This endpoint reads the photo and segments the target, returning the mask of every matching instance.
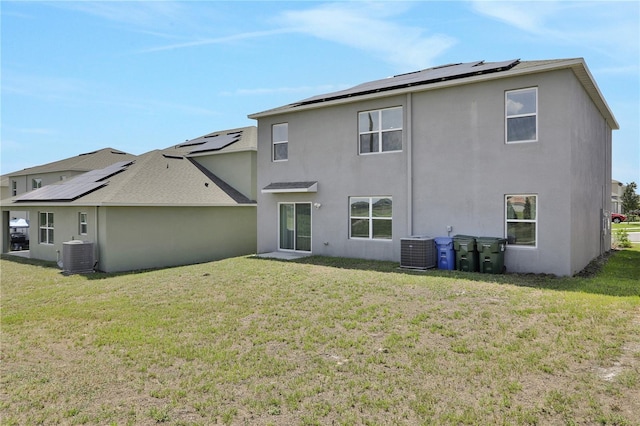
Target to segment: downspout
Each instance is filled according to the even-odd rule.
[[[406,118],[407,116],[406,125],[407,129],[406,133],[407,147],[406,157],[407,185],[407,236],[413,235],[413,186],[412,163],[412,94],[407,92],[406,99],[407,111]]]
[[[95,237],[94,235],[95,243],[95,255],[94,270],[97,270],[97,267],[99,263],[100,255],[99,232],[99,206],[96,206],[95,209]]]

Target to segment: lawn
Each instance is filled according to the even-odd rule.
[[[243,257],[192,266],[125,274],[62,275],[52,264],[4,257],[0,261],[2,284],[2,335],[0,411],[2,425],[59,424],[133,424],[206,425],[215,423],[260,425],[335,424],[586,424],[637,425],[640,408],[640,249],[617,251],[588,277],[562,278],[537,275],[487,275],[449,271],[400,271],[394,263],[315,257],[289,262]]]

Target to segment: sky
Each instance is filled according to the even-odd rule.
[[[1,66],[0,73],[0,173],[4,174],[107,147],[137,154],[167,147],[216,131],[258,124],[247,115],[365,82],[445,64],[484,60],[489,61],[583,58],[621,128],[613,132],[613,178],[622,182],[640,182],[640,1],[535,1],[418,1],[260,2],[240,1],[111,1],[18,2],[0,1]]]

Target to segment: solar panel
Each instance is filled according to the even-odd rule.
[[[235,132],[231,133],[221,135],[223,134],[208,135],[197,139],[204,139],[204,143],[198,144],[196,148],[189,152],[190,154],[206,152],[211,151],[216,151],[224,148],[240,140],[242,136],[242,132]]]
[[[72,201],[80,197],[96,190],[101,187],[106,186],[107,182],[82,182],[76,183],[68,182],[68,183],[57,185],[49,185],[34,191],[29,192],[19,197],[15,202],[44,201]]]
[[[377,92],[412,86],[422,85],[494,72],[510,69],[517,64],[520,60],[509,60],[509,61],[485,63],[484,61],[480,61],[465,63],[451,64],[404,74],[400,74],[389,78],[364,83],[342,91],[334,92],[305,99],[296,104],[303,105]]]
[[[113,164],[105,168],[91,171],[78,176],[63,183],[55,185],[49,185],[27,193],[22,195],[13,201],[17,202],[42,201],[47,201],[51,202],[55,201],[66,202],[72,201],[98,189],[107,185],[106,179],[125,170],[134,161],[121,161]]]

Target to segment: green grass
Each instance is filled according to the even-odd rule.
[[[638,425],[640,382],[640,248],[616,252],[590,277],[561,278],[527,274],[487,275],[447,271],[412,272],[398,269],[397,263],[314,257],[291,263],[242,257],[192,266],[124,274],[63,275],[50,263],[9,258],[0,259],[2,285],[0,414],[3,425],[57,424],[135,424],[204,425],[213,424],[304,425],[321,424],[595,424]]]
[[[620,223],[612,223],[612,228],[614,231],[618,229],[626,229],[630,231],[631,232],[640,232],[640,222],[624,222]]]

